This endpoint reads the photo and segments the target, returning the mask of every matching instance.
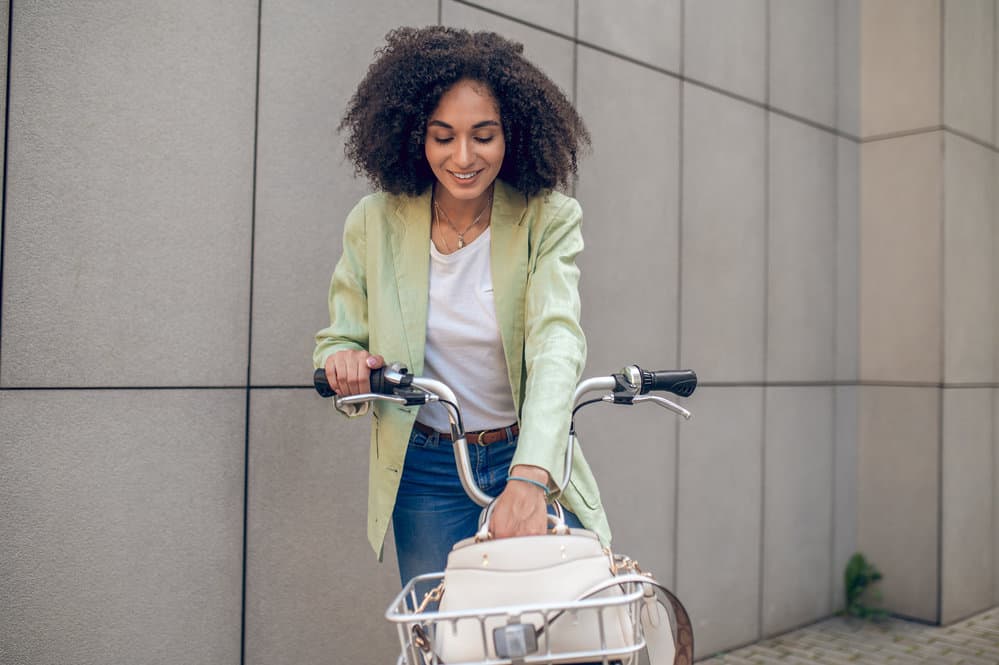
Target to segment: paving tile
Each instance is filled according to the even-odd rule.
[[[807,663],[813,665],[993,665],[999,662],[999,608],[993,608],[966,620],[946,627],[941,627],[894,619],[876,623],[838,617],[829,618],[815,624],[701,661],[701,665],[758,665]]]

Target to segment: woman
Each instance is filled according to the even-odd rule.
[[[575,172],[577,151],[589,143],[587,130],[568,100],[546,76],[522,57],[522,47],[496,34],[437,27],[393,30],[352,99],[339,128],[347,131],[346,154],[380,191],[361,200],[346,219],[342,255],[333,274],[329,295],[331,325],[318,333],[313,361],[340,395],[367,392],[369,371],[389,361],[403,361],[414,374],[440,379],[455,389],[463,409],[473,467],[484,490],[498,497],[491,525],[495,537],[540,534],[546,531],[546,499],[556,492],[572,514],[569,523],[593,529],[607,543],[610,534],[591,472],[577,451],[570,486],[560,488],[573,392],[585,360],[585,341],[579,323],[578,271],[574,259],[582,247],[579,204],[552,189],[568,185]],[[480,509],[463,493],[455,471],[447,420],[441,406],[406,407],[380,402],[373,407],[367,534],[380,559],[388,523],[392,520],[402,583],[417,574],[443,570],[451,545],[475,532]]]

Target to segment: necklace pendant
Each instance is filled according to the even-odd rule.
[[[460,249],[464,247],[465,243],[462,237],[460,235],[458,238],[457,245],[458,249]]]

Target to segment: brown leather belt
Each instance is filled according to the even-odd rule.
[[[484,446],[508,439],[508,430],[513,436],[517,436],[519,432],[519,425],[515,423],[507,428],[502,428],[471,432],[466,432],[466,442]],[[415,430],[428,435],[437,433],[442,440],[451,441],[451,433],[438,432],[432,428],[417,421],[413,426]]]

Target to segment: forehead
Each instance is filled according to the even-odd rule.
[[[430,117],[431,120],[442,120],[454,126],[456,122],[466,121],[472,124],[479,121],[488,119],[499,120],[499,112],[498,103],[486,85],[480,82],[465,79],[458,82],[444,93]]]

